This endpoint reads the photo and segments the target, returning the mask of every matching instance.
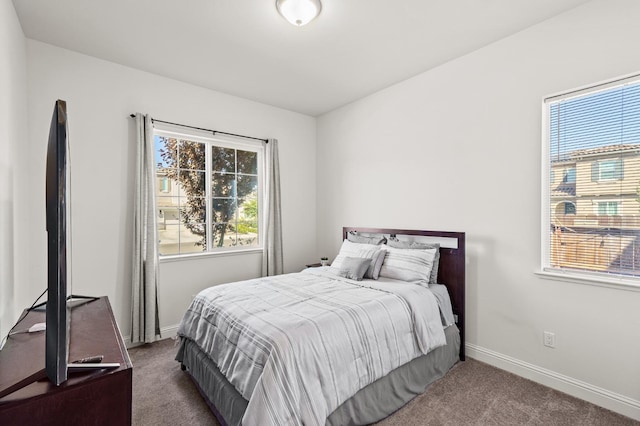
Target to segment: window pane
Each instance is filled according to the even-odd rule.
[[[235,197],[236,195],[235,174],[215,173],[215,171],[212,175],[212,193],[213,197]]]
[[[194,198],[180,197],[180,205],[179,209],[181,222],[186,223],[202,223],[206,222],[206,204],[204,198]]]
[[[244,151],[238,150],[237,153],[238,169],[238,173],[246,174],[250,174],[257,175],[257,159],[258,157],[256,152]]]
[[[611,180],[615,179],[616,175],[615,163],[610,161],[604,161],[599,164],[600,178],[600,180]]]
[[[158,197],[157,216],[159,247],[159,252],[164,255],[171,254],[177,254],[179,250],[178,244],[179,240],[179,231],[180,227],[179,214],[179,201],[177,197]]]
[[[227,223],[214,223],[212,226],[212,239],[214,248],[219,247],[232,247],[236,245],[235,243],[236,237],[235,232],[231,225]]]
[[[236,229],[237,233],[237,244],[240,246],[244,246],[249,247],[258,245],[258,223],[249,221],[239,221]]]
[[[158,224],[160,225],[169,223],[172,224],[176,224],[180,219],[180,215],[178,206],[158,206]]]
[[[179,217],[178,212],[179,205],[179,201],[178,197],[158,197],[157,200],[158,218],[162,217],[163,220],[177,221]],[[159,218],[159,223],[161,222]]]
[[[217,223],[225,223],[231,221],[235,221],[236,203],[235,199],[229,198],[223,199],[212,199],[212,212],[213,216],[212,220]]]
[[[607,213],[606,207],[606,203],[598,203],[598,214],[601,215],[606,215]]]
[[[180,226],[178,221],[172,222],[167,221],[164,227],[158,230],[159,247],[158,245],[159,255],[170,255],[179,254],[179,230]]]
[[[236,172],[235,165],[235,150],[221,147],[213,146],[212,149],[212,165],[211,170],[215,172],[229,172],[234,173]]]
[[[181,170],[178,172],[179,190],[179,196],[196,197],[198,198],[205,197],[206,181],[206,173],[203,171],[185,171]]]
[[[179,163],[179,167],[182,169],[197,170],[205,170],[205,143],[181,140],[178,147]]]
[[[159,168],[173,168],[177,167],[177,140],[172,138],[167,138],[156,135],[154,139],[155,150],[154,148],[156,167]]]
[[[576,212],[576,208],[575,204],[567,202],[568,203],[564,203],[564,214],[567,215],[572,214],[573,216]]]
[[[161,196],[178,195],[177,190],[178,187],[175,185],[173,177],[177,174],[175,169],[157,169],[156,174],[156,195]]]
[[[576,181],[576,169],[574,168],[570,168],[565,171],[565,175],[563,179],[564,183],[575,183]]]
[[[258,181],[257,177],[253,176],[238,176],[237,181],[237,195],[240,200],[251,195],[256,195],[257,191]]]
[[[238,207],[238,219],[241,221],[249,221],[253,222],[258,220],[258,207],[257,194],[253,193],[251,197],[246,197]]]
[[[201,223],[188,223],[181,226],[179,250],[180,254],[189,253],[194,253],[206,251],[205,224]]]

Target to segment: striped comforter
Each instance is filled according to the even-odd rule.
[[[312,268],[299,273],[276,276],[211,287],[198,294],[185,314],[178,333],[181,337],[191,339],[210,356],[228,380],[249,403],[243,418],[244,425],[323,425],[331,412],[362,388],[416,357],[446,343],[436,299],[427,288],[415,284],[366,280],[359,282],[335,276],[328,268]]]

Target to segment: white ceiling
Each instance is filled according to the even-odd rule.
[[[313,116],[317,116],[491,43],[588,1],[588,0],[324,0],[321,15],[305,27],[293,27],[278,14],[273,0],[13,0],[25,35],[29,38],[174,79]]]

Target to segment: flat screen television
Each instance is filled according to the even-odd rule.
[[[120,363],[101,363],[103,355],[94,355],[69,363],[70,328],[72,307],[98,299],[94,297],[71,295],[71,224],[69,146],[66,101],[57,100],[52,115],[48,140],[46,162],[46,188],[45,192],[47,243],[47,302],[35,305],[24,312],[45,309],[45,369],[21,379],[0,391],[0,399],[21,388],[46,377],[57,386],[66,381],[71,370],[80,372],[95,369],[110,369],[119,367]],[[14,328],[25,318],[24,314],[14,326]],[[25,329],[15,333],[25,333]],[[11,330],[6,338],[12,335]]]
[[[67,300],[71,294],[71,273],[70,256],[71,252],[70,199],[70,177],[67,115],[66,102],[62,100],[56,100],[50,126],[46,162],[46,218],[47,240],[47,288],[45,365],[46,373],[51,382],[58,386],[67,380],[67,369],[69,350],[70,321],[71,313]]]

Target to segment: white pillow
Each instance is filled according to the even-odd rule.
[[[380,276],[410,282],[419,282],[428,284],[437,249],[433,248],[431,249],[413,250],[399,249],[383,245],[382,247],[387,251],[385,258],[380,271]]]
[[[331,266],[339,269],[342,265],[342,263],[346,257],[368,257],[360,254],[365,251],[376,250],[374,251],[380,250],[381,246],[379,245],[368,244],[354,243],[345,239],[340,249],[339,253],[334,260]]]

